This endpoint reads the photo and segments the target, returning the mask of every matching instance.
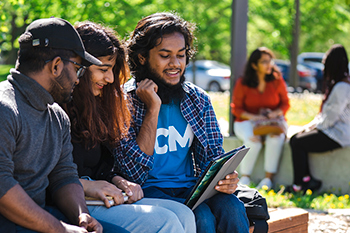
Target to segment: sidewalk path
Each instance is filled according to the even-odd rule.
[[[331,209],[327,211],[318,211],[310,209],[306,209],[309,213],[309,217],[308,232],[311,233],[350,233],[350,209]]]

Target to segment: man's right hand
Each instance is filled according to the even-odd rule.
[[[161,100],[158,95],[157,93],[158,89],[158,87],[152,80],[148,79],[144,79],[138,83],[137,84],[136,94],[140,99],[147,107],[149,109],[158,109],[159,111],[161,104]]]
[[[90,216],[90,220],[86,220],[88,221],[87,223],[85,219],[84,222],[80,222],[84,224],[84,225],[79,226],[71,225],[61,221],[61,223],[63,227],[65,233],[89,233],[87,232],[102,233],[103,231],[103,229],[100,223],[95,219]]]
[[[90,215],[86,213],[81,213],[79,217],[79,225],[80,227],[84,227],[86,229],[90,232],[102,233],[103,231],[102,225],[94,218],[90,216]]]
[[[136,94],[145,105],[147,108],[146,113],[144,117],[143,122],[138,135],[136,141],[141,151],[150,156],[152,156],[154,152],[154,147],[156,139],[157,125],[160,108],[162,103],[160,98],[157,93],[158,87],[153,81],[148,79],[145,79],[138,83],[137,84],[138,86],[136,90]]]

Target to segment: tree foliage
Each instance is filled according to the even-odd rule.
[[[73,23],[88,20],[104,24],[115,29],[122,39],[127,38],[129,33],[133,30],[139,20],[143,17],[156,12],[169,11],[176,11],[186,20],[196,23],[198,29],[196,33],[197,40],[196,44],[198,52],[196,59],[213,59],[229,64],[230,58],[230,42],[231,8],[232,0],[222,0],[218,1],[208,0],[72,0],[0,0],[0,61],[10,64],[14,63],[18,46],[17,40],[19,36],[32,21],[39,18],[54,16],[64,18]],[[300,52],[307,51],[325,51],[334,43],[341,43],[348,48],[350,44],[349,36],[350,22],[349,0],[301,0],[301,13]],[[292,29],[294,13],[293,0],[249,0],[249,16],[247,40],[248,53],[260,46],[265,46],[271,48],[279,58],[289,59],[292,40]]]
[[[349,49],[350,41],[348,40],[350,27],[350,9],[347,0],[329,0],[325,1],[319,0],[300,0],[300,25],[299,52],[324,52],[328,50],[330,46],[336,43],[340,43]],[[276,54],[278,58],[289,59],[292,40],[292,32],[294,16],[294,0],[270,0],[266,1],[254,0],[249,0],[248,46],[248,51],[251,51],[260,46],[265,46],[271,48]]]

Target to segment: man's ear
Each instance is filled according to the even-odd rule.
[[[138,54],[138,58],[141,65],[145,65],[146,60],[145,56],[144,58],[141,54]]]
[[[62,73],[64,66],[63,59],[62,61],[61,57],[58,56],[56,57],[49,63],[48,62],[49,67],[48,67],[50,72],[54,77],[58,77]]]

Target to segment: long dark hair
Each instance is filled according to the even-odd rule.
[[[258,48],[252,52],[245,66],[245,69],[242,81],[242,84],[250,87],[255,88],[257,87],[259,83],[258,78],[256,71],[252,66],[252,64],[258,65],[258,62],[264,53],[265,54],[269,55],[272,59],[275,57],[272,51],[265,47],[260,47]],[[271,73],[265,76],[265,81],[268,82],[276,79],[275,74],[276,73],[279,75],[281,75],[278,69],[274,66]]]
[[[73,94],[73,99],[67,106],[68,111],[71,121],[73,138],[79,139],[78,142],[83,141],[86,146],[90,148],[101,142],[107,142],[113,145],[119,141],[127,133],[130,123],[131,115],[121,85],[125,83],[129,77],[129,71],[126,61],[125,50],[113,30],[96,23],[88,22],[84,22],[77,25],[76,28],[81,37],[85,47],[88,52],[96,57],[109,56],[116,59],[116,63],[113,68],[114,78],[114,82],[104,86],[102,96],[94,96],[92,90],[91,77],[91,73],[88,69],[82,78],[80,78],[80,83],[75,88]]]
[[[188,64],[190,58],[194,55],[195,51],[193,47],[193,42],[195,38],[193,34],[195,29],[195,25],[184,20],[176,14],[170,13],[155,13],[144,18],[139,21],[135,29],[132,33],[127,43],[128,53],[128,58],[130,69],[137,78],[141,75],[137,75],[144,73],[144,66],[140,63],[138,55],[142,55],[146,60],[149,56],[149,51],[153,48],[159,44],[158,39],[162,39],[164,35],[170,34],[175,32],[179,32],[184,36],[186,49],[186,64]]]
[[[322,105],[323,107],[323,104],[328,98],[335,84],[341,81],[349,75],[348,60],[347,54],[345,49],[342,45],[338,44],[335,44],[327,51],[323,60],[324,65],[324,69],[323,74],[324,74],[323,87],[323,92],[325,93],[325,97],[323,102]]]

